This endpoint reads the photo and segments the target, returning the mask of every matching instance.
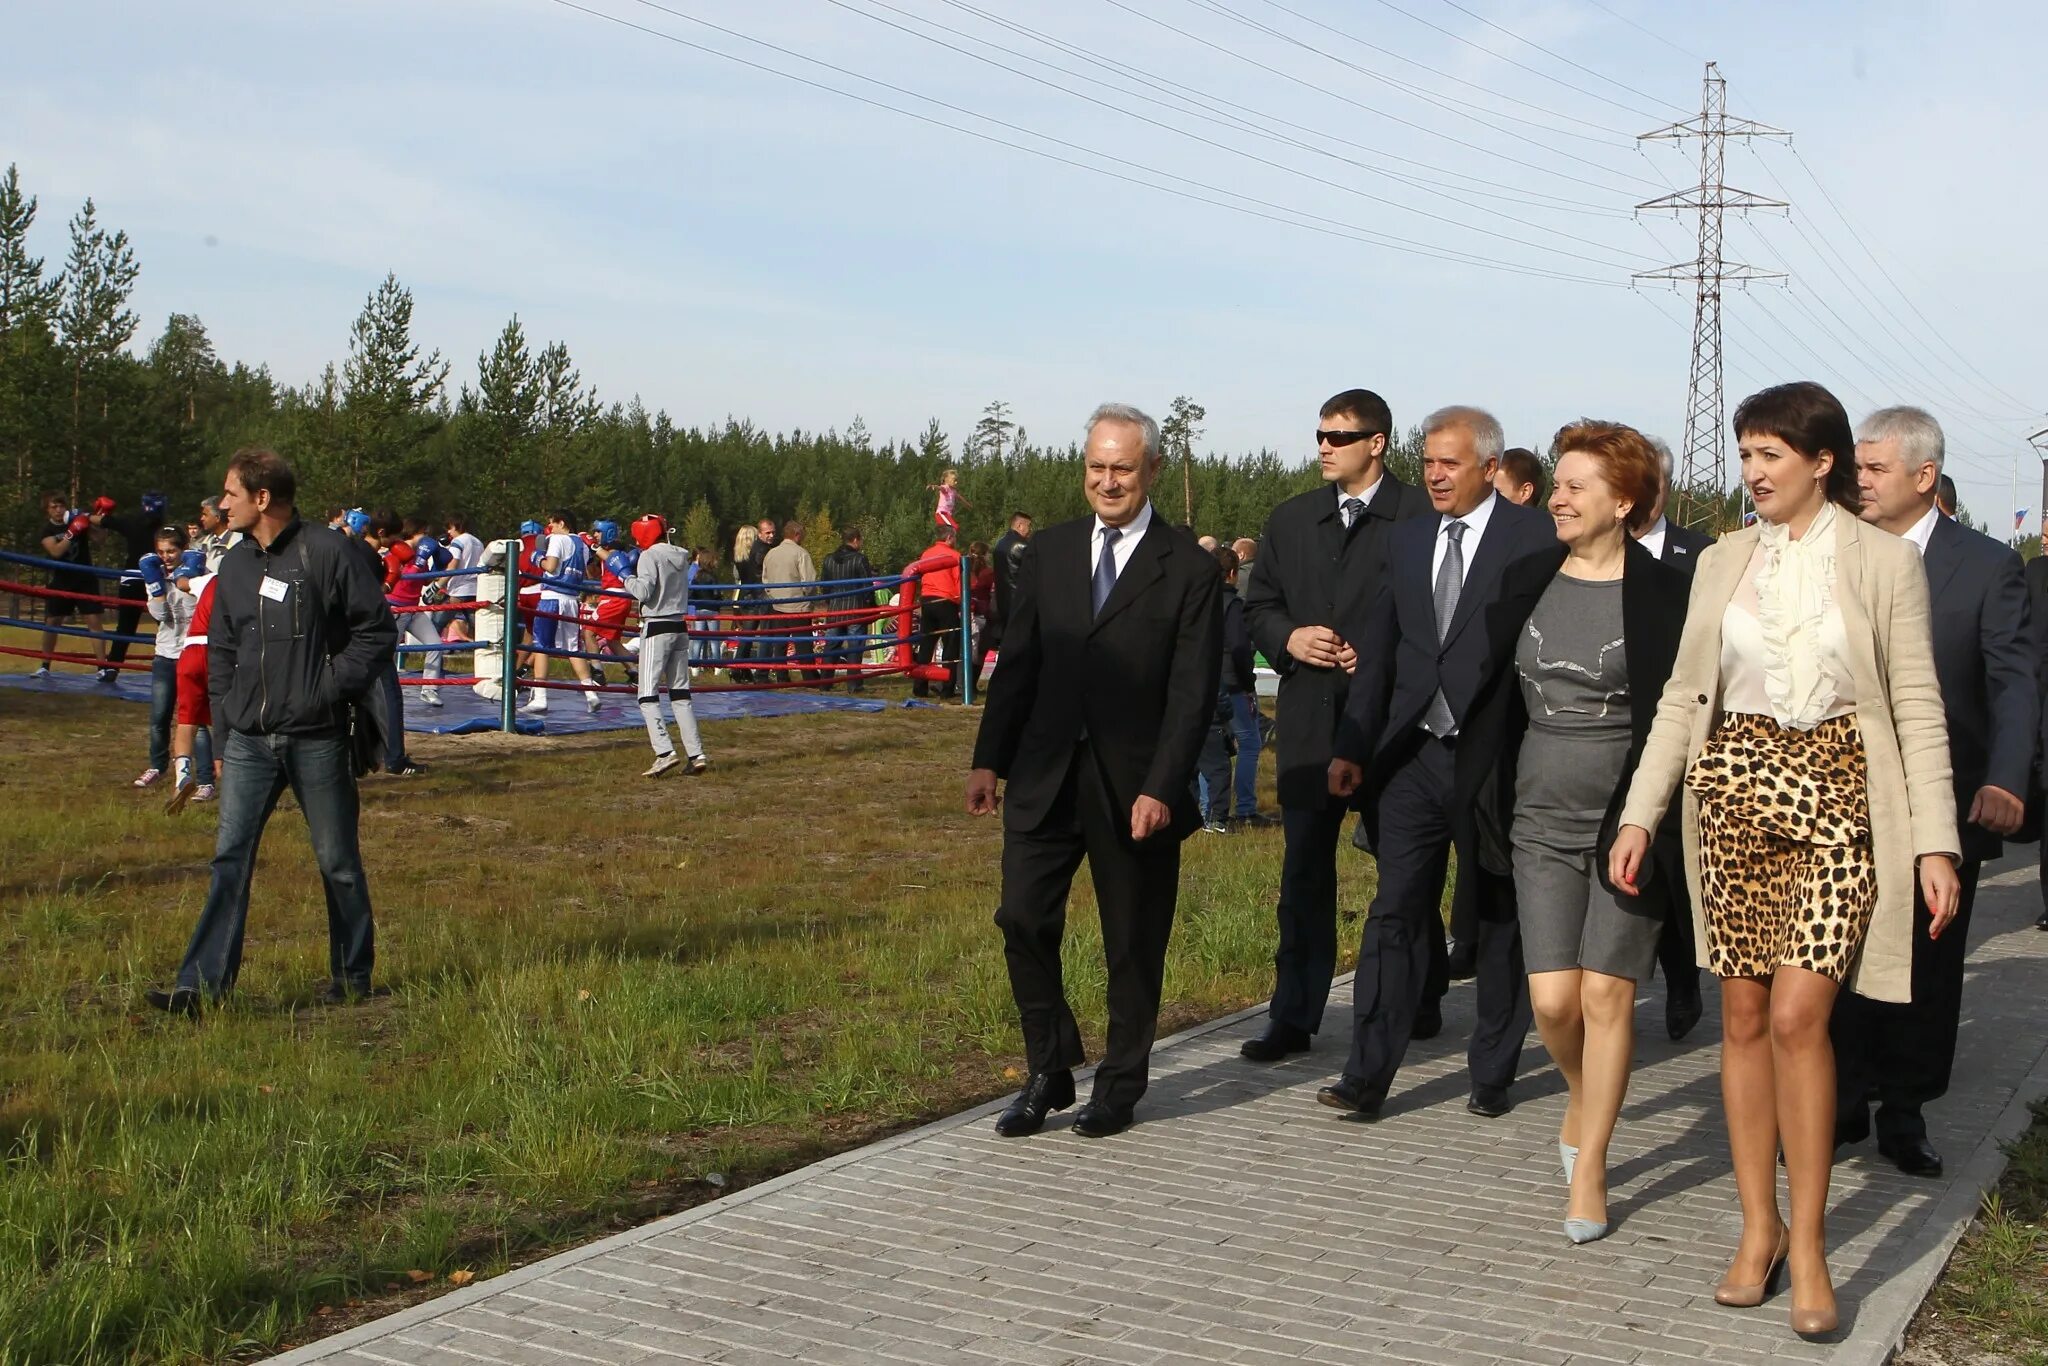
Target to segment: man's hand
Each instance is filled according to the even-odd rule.
[[[1287,641],[1287,652],[1298,662],[1314,667],[1332,668],[1339,665],[1339,651],[1345,648],[1345,643],[1337,633],[1325,626],[1305,626],[1294,629]]]
[[[1960,880],[1954,863],[1948,855],[1936,854],[1921,857],[1918,861],[1918,872],[1921,891],[1931,915],[1930,939],[1938,939],[1958,912],[1960,900]]]
[[[1637,880],[1643,860],[1649,849],[1651,837],[1649,832],[1636,825],[1622,825],[1619,830],[1610,852],[1609,869],[1609,881],[1619,890],[1629,895],[1640,895],[1640,889]]]
[[[1970,822],[2001,836],[2011,835],[2019,829],[2025,814],[2025,806],[2021,798],[1999,787],[1987,784],[1976,792],[1968,817]]]
[[[975,769],[970,771],[966,786],[966,809],[970,815],[982,816],[995,814],[1000,809],[1001,799],[998,790],[998,777],[993,769]]]
[[[1134,842],[1142,842],[1171,825],[1171,812],[1166,804],[1153,797],[1141,795],[1134,802],[1131,813],[1131,837]]]
[[[1337,652],[1337,663],[1348,675],[1355,674],[1358,660],[1356,650],[1347,643],[1342,643]]]
[[[1360,765],[1340,758],[1331,760],[1328,771],[1328,789],[1331,795],[1348,799],[1356,792],[1363,780],[1363,770]]]

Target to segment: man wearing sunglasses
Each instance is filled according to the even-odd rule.
[[[1277,913],[1276,981],[1267,1030],[1241,1047],[1245,1058],[1268,1063],[1306,1050],[1321,1023],[1336,964],[1336,851],[1349,803],[1328,793],[1327,771],[1360,650],[1374,649],[1365,628],[1385,568],[1387,532],[1396,521],[1430,513],[1431,503],[1424,491],[1401,481],[1384,468],[1393,419],[1385,400],[1369,390],[1353,388],[1323,404],[1315,437],[1324,486],[1281,503],[1270,515],[1243,590],[1248,625],[1255,646],[1278,673],[1277,778],[1285,846]]]

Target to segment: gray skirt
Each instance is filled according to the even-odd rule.
[[[1662,912],[1636,898],[1617,897],[1600,883],[1595,863],[1598,834],[1605,807],[1621,777],[1629,740],[1625,732],[1603,737],[1564,737],[1531,729],[1521,755],[1512,859],[1526,971],[1533,973],[1579,968],[1640,982],[1650,975],[1662,926]]]

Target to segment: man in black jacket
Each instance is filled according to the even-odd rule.
[[[2041,653],[2041,684],[2044,695],[2044,721],[2042,743],[2036,754],[2036,768],[2029,801],[2044,801],[2042,790],[2042,766],[2048,766],[2048,555],[2041,555],[2028,562],[2024,570],[2033,626]],[[2036,922],[2037,929],[2048,933],[2048,854],[2040,862],[2040,884],[2043,900],[2043,910]]]
[[[135,635],[145,609],[146,593],[142,581],[133,574],[142,559],[156,550],[156,534],[163,526],[167,500],[160,492],[143,493],[139,508],[110,513],[103,518],[101,526],[118,534],[123,540],[122,569],[129,572],[119,583],[117,594],[123,604],[117,611],[115,633],[118,638],[108,643],[107,668],[102,673],[102,682],[118,675],[118,666],[125,662],[131,641],[124,638]]]
[[[1011,612],[1023,556],[1031,536],[1034,521],[1027,512],[1014,511],[1006,532],[991,547],[992,567],[995,579],[991,608],[982,640],[977,643],[991,650],[999,649],[1004,624]]]
[[[1940,426],[1918,408],[1892,407],[1870,415],[1858,429],[1857,466],[1864,520],[1911,542],[1920,550],[1928,578],[1935,663],[1946,716],[1961,854],[1961,897],[1956,916],[1935,939],[1924,898],[1916,896],[1910,1003],[1881,1003],[1844,991],[1836,1002],[1831,1028],[1837,1059],[1837,1145],[1859,1142],[1870,1133],[1869,1098],[1877,1098],[1876,1130],[1880,1152],[1909,1175],[1941,1176],[1944,1163],[1928,1137],[1922,1106],[1946,1094],[1958,1031],[1970,916],[1982,863],[2003,853],[2002,838],[2019,830],[2041,718],[2039,655],[2022,564],[2018,553],[1940,513],[1935,500],[1945,447]]]
[[[1679,839],[1660,831],[1651,851],[1657,877],[1666,888],[1668,914],[1659,938],[1658,962],[1666,984],[1666,1029],[1674,1043],[1686,1037],[1702,1018],[1704,1009],[1696,947],[1693,940],[1690,894]],[[1700,554],[1715,541],[1712,535],[1670,522],[1666,516],[1673,479],[1673,456],[1667,444],[1652,436],[1648,440],[1660,457],[1662,479],[1651,521],[1636,539],[1662,562],[1682,571],[1690,580]]]
[[[1201,826],[1191,783],[1220,678],[1222,584],[1215,561],[1153,508],[1147,495],[1161,465],[1158,424],[1135,408],[1106,404],[1093,414],[1084,451],[1086,492],[1095,516],[1050,527],[1035,537],[1024,558],[1009,633],[989,690],[965,795],[970,815],[1004,814],[1001,905],[996,914],[1029,1059],[1030,1079],[995,1127],[1004,1137],[1035,1133],[1048,1112],[1074,1103],[1073,1069],[1083,1061],[1082,1041],[1062,986],[1061,945],[1071,881],[1085,855],[1095,887],[1108,971],[1109,1037],[1090,1100],[1073,1120],[1074,1133],[1094,1139],[1126,1129],[1145,1088],[1178,889],[1181,841]]]
[[[863,551],[863,533],[857,525],[843,531],[841,545],[825,558],[819,570],[823,582],[856,585],[836,592],[825,602],[825,611],[844,613],[874,608],[876,570]],[[825,659],[847,668],[848,693],[864,692],[863,674],[852,667],[860,664],[876,631],[876,620],[844,615],[829,618],[824,633],[827,639]],[[830,670],[822,674],[824,687],[832,687]]]
[[[1479,866],[1473,800],[1499,760],[1498,743],[1463,731],[1497,688],[1512,685],[1514,640],[1543,584],[1508,568],[1556,543],[1552,517],[1498,497],[1491,482],[1504,442],[1498,421],[1480,409],[1458,406],[1439,410],[1424,421],[1424,481],[1438,516],[1401,521],[1388,535],[1387,564],[1339,731],[1328,775],[1332,796],[1362,799],[1377,858],[1379,887],[1367,917],[1354,982],[1354,1038],[1344,1074],[1317,1099],[1365,1119],[1377,1117],[1407,1048],[1430,971],[1430,942],[1441,937],[1439,910],[1451,849],[1457,848],[1461,871],[1475,877],[1478,1019],[1468,1050],[1472,1087],[1468,1110],[1489,1118],[1505,1114],[1530,1016],[1512,882]]]
[[[358,843],[358,804],[348,707],[364,698],[396,649],[397,629],[378,580],[345,535],[298,520],[293,504],[297,484],[291,467],[272,451],[252,448],[237,453],[228,466],[220,508],[228,527],[244,537],[223,559],[216,582],[208,650],[209,693],[217,735],[222,729],[219,825],[209,893],[172,990],[147,992],[151,1006],[191,1016],[232,989],[240,965],[253,865],[262,830],[287,785],[304,814],[326,894],[330,935],[330,975],[320,998],[335,1003],[369,992],[374,953],[372,909]]]
[[[1385,571],[1387,535],[1397,521],[1429,513],[1429,497],[1384,469],[1393,418],[1385,400],[1370,390],[1354,389],[1332,397],[1320,410],[1316,442],[1324,487],[1291,498],[1274,509],[1267,522],[1256,559],[1242,586],[1247,624],[1254,644],[1278,673],[1277,782],[1285,844],[1278,897],[1276,975],[1268,1028],[1240,1049],[1249,1060],[1270,1061],[1307,1049],[1322,1020],[1337,960],[1337,846],[1349,804],[1329,795],[1327,773],[1360,652],[1377,648],[1366,628]]]

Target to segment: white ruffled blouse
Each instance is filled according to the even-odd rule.
[[[1788,728],[1810,730],[1825,720],[1855,711],[1855,683],[1842,616],[1834,597],[1838,509],[1830,502],[1816,515],[1805,536],[1794,541],[1785,526],[1765,523],[1743,580],[1724,615],[1721,654],[1723,711],[1767,715]]]

